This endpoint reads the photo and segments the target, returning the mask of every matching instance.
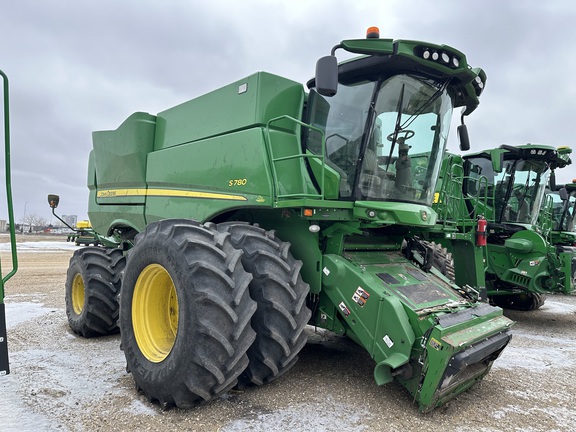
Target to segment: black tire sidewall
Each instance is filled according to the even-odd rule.
[[[129,370],[133,375],[137,387],[145,392],[151,400],[158,400],[162,406],[176,405],[185,408],[205,402],[233,387],[238,377],[249,363],[246,352],[254,340],[255,334],[250,325],[250,320],[256,309],[256,303],[250,299],[248,285],[252,277],[243,268],[241,262],[241,252],[233,247],[229,241],[229,235],[218,232],[213,225],[208,226],[185,220],[164,220],[148,225],[146,231],[136,237],[136,243],[128,256],[120,299],[120,325],[122,344]],[[151,264],[159,264],[170,275],[176,291],[178,303],[178,328],[172,349],[162,361],[152,363],[141,351],[136,340],[132,320],[132,302],[137,281],[143,270]]]
[[[75,277],[78,275],[82,278],[85,288],[86,286],[87,277],[86,272],[86,267],[82,265],[81,256],[83,250],[76,250],[71,259],[67,273],[67,277],[65,285],[65,298],[66,312],[69,325],[75,333],[82,333],[86,312],[86,303],[87,297],[85,292],[84,304],[81,311],[78,315],[74,310],[72,298],[72,290]]]
[[[194,353],[193,343],[195,336],[193,332],[185,334],[179,329],[194,329],[195,326],[191,324],[196,314],[194,310],[194,300],[190,294],[194,291],[183,288],[193,284],[185,270],[188,266],[180,251],[173,251],[166,242],[167,249],[158,247],[147,242],[142,247],[134,250],[129,255],[128,261],[124,276],[120,299],[120,324],[123,349],[127,358],[131,359],[131,371],[136,381],[141,382],[149,378],[143,375],[151,373],[156,374],[154,381],[170,383],[178,381],[181,374],[182,368],[188,368],[187,364]],[[178,299],[179,309],[187,304],[186,313],[179,313],[178,324],[178,330],[173,348],[164,361],[157,363],[149,361],[141,352],[136,341],[132,321],[132,300],[136,283],[139,276],[144,269],[151,264],[159,264],[169,273],[174,284]],[[155,388],[150,390],[156,393],[160,390]]]
[[[121,275],[124,268],[125,259],[120,249],[113,248],[89,247],[76,250],[70,260],[65,286],[65,300],[66,312],[70,328],[76,333],[85,337],[92,337],[113,334],[118,332],[117,320],[119,308],[118,301],[118,293],[121,283]],[[73,308],[72,291],[74,280],[78,274],[82,279],[84,291],[84,302],[80,313],[76,313]]]

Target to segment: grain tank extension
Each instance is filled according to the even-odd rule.
[[[164,406],[190,407],[214,398],[234,387],[266,384],[290,370],[306,341],[305,327],[308,323],[350,337],[369,353],[375,362],[374,379],[380,385],[397,380],[410,392],[422,411],[428,411],[461,393],[483,377],[510,340],[510,322],[500,309],[478,301],[476,291],[459,287],[434,269],[435,252],[409,235],[411,228],[433,226],[437,217],[431,206],[454,107],[463,107],[462,119],[477,107],[486,78],[482,70],[469,67],[464,54],[448,46],[374,37],[343,41],[317,63],[316,76],[307,86],[263,71],[155,115],[139,112],[132,115],[115,130],[94,132],[89,165],[89,218],[101,247],[84,247],[72,257],[66,285],[69,323],[77,333],[90,336],[120,331],[128,367],[141,391]],[[334,53],[341,49],[361,56],[338,64]]]

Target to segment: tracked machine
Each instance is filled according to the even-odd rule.
[[[533,310],[543,306],[547,293],[569,294],[573,292],[576,266],[576,251],[571,233],[558,231],[561,215],[565,226],[570,220],[570,204],[565,187],[562,196],[567,200],[561,210],[554,206],[553,199],[546,191],[555,177],[555,170],[563,168],[570,164],[571,149],[567,147],[557,148],[536,143],[517,146],[506,145],[463,156],[447,154],[444,161],[451,167],[449,172],[443,171],[443,178],[449,179],[440,189],[442,198],[434,205],[437,211],[458,225],[460,231],[466,231],[471,226],[464,221],[484,220],[484,233],[486,270],[485,281],[488,296],[493,303],[503,307],[521,310]],[[453,178],[460,178],[460,185],[449,194],[443,190],[450,187]],[[457,173],[451,177],[450,172]],[[558,223],[554,224],[555,217]],[[559,194],[557,200],[561,201]]]
[[[138,389],[163,406],[191,407],[210,400],[236,386],[263,385],[281,376],[293,366],[306,341],[306,325],[320,327],[351,338],[375,360],[374,377],[378,386],[396,380],[408,390],[421,411],[430,411],[480,381],[509,342],[511,322],[500,309],[479,301],[475,290],[464,290],[435,269],[436,252],[409,235],[412,227],[434,226],[437,216],[431,206],[454,107],[463,107],[462,119],[476,108],[487,77],[481,69],[469,67],[465,55],[452,47],[416,41],[381,39],[373,28],[366,39],[344,40],[316,64],[316,76],[305,85],[263,71],[154,115],[135,112],[115,130],[94,132],[88,171],[89,219],[100,246],[80,248],[71,259],[66,284],[68,323],[75,332],[88,337],[120,331],[122,349]],[[338,64],[337,49],[359,56]],[[57,196],[48,199],[55,209]],[[460,134],[468,136],[462,121]]]

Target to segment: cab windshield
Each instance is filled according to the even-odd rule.
[[[497,222],[536,224],[550,173],[549,166],[544,160],[519,160],[509,160],[504,163],[504,168],[501,173],[497,173],[495,179],[495,194],[494,198]]]
[[[308,120],[310,124],[323,130],[325,134],[326,152],[326,164],[340,175],[339,195],[343,200],[406,201],[431,205],[439,170],[449,131],[453,102],[447,90],[447,84],[416,76],[397,75],[387,79],[339,85],[337,95],[326,99],[314,91],[310,92]],[[305,142],[309,151],[316,154],[321,152],[322,141],[318,133],[309,133]]]
[[[573,194],[569,194],[566,200],[562,200],[558,191],[548,193],[553,202],[552,214],[553,224],[553,230],[557,231],[572,232],[574,231],[574,222],[576,198]]]

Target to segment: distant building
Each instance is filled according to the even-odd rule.
[[[5,220],[0,220],[0,232],[5,232],[6,230],[7,225],[7,221]]]
[[[62,215],[62,219],[69,225],[72,227],[75,227],[77,222],[77,215]]]

